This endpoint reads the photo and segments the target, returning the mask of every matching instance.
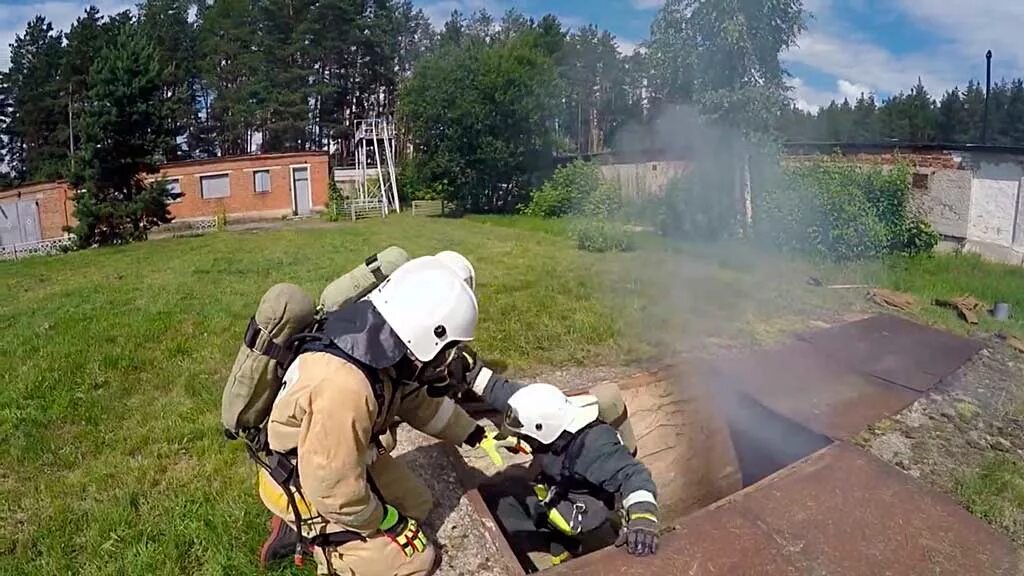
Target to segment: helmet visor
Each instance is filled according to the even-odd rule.
[[[523,425],[518,416],[517,412],[514,407],[509,407],[505,415],[505,424],[508,429],[517,432],[523,430]]]

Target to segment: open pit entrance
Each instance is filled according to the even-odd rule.
[[[516,576],[539,571],[555,576],[561,573],[658,574],[914,574],[929,566],[929,573],[1016,573],[1019,560],[1012,545],[947,498],[918,485],[902,473],[843,441],[865,427],[902,409],[966,362],[981,347],[978,343],[883,315],[801,336],[790,344],[687,367],[674,367],[638,375],[616,383],[626,403],[639,448],[638,456],[650,469],[659,488],[663,540],[656,557],[635,562],[620,550],[604,548],[553,567],[545,550],[505,527],[492,496],[533,478],[525,461],[513,461],[501,472],[477,451],[461,450],[461,478],[474,508],[505,561],[505,572]]]

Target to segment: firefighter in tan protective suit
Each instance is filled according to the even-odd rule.
[[[395,443],[393,432],[399,421],[446,442],[476,446],[487,436],[485,431],[448,397],[459,344],[473,339],[477,321],[477,303],[469,282],[438,257],[423,257],[402,266],[367,297],[327,316],[285,372],[284,385],[274,404],[267,427],[268,446],[294,471],[273,480],[267,470],[260,473],[260,495],[275,517],[271,536],[264,546],[263,559],[274,555],[275,539],[297,523],[316,560],[319,574],[351,574],[359,576],[432,574],[440,558],[419,526],[433,505],[430,493],[410,471],[389,454]],[[282,483],[291,487],[291,495],[281,488]]]

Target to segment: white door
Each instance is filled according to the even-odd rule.
[[[309,179],[309,167],[294,167],[292,170],[292,180],[293,198],[295,209],[297,215],[308,215],[312,213],[312,206],[311,193]]]
[[[39,222],[38,207],[34,201],[30,200],[0,202],[0,245],[18,244],[37,241],[41,240],[41,231]]]

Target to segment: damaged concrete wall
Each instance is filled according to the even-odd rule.
[[[927,185],[923,188],[912,189],[912,197],[916,208],[933,226],[938,233],[944,236],[961,239],[967,238],[971,200],[972,176],[969,171],[957,169],[933,169],[919,168],[918,172],[927,175]]]
[[[1022,206],[1021,187],[1024,176],[1024,159],[1016,156],[986,153],[973,153],[965,157],[965,163],[969,165],[973,173],[970,214],[966,248],[989,259],[1021,265],[1024,248],[1024,234],[1021,229],[1020,215]]]

